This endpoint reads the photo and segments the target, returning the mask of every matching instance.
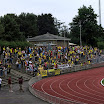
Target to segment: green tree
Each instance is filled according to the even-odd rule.
[[[38,35],[38,31],[37,22],[37,16],[32,13],[26,13],[28,14],[24,13],[21,13],[18,18],[18,22],[20,25],[20,30],[26,38],[29,36],[33,36],[34,37]]]
[[[0,20],[0,39],[2,39],[4,32],[4,28]]]
[[[3,33],[2,37],[3,40],[12,41],[21,40],[21,38],[20,38],[22,34],[20,31],[20,27],[17,23],[16,21],[17,17],[15,14],[6,14],[8,15],[4,15],[4,17],[1,17],[1,22],[4,28],[4,35]]]
[[[56,34],[57,36],[58,32],[58,31],[56,27],[55,28],[54,20],[54,16],[53,18],[51,14],[40,14],[42,15],[38,15],[38,22],[37,23],[39,31],[39,35],[40,35],[44,34],[48,32],[54,34]]]
[[[95,46],[97,46],[97,42],[96,37],[98,37],[102,35],[102,33],[100,33],[99,29],[102,29],[98,26],[97,21],[97,14],[95,14],[93,9],[90,5],[88,8],[85,6],[81,7],[83,8],[78,9],[78,15],[77,15],[73,18],[73,22],[71,23],[70,24],[70,35],[72,39],[72,42],[79,44],[80,40],[80,25],[81,27],[81,33],[82,43],[85,44]]]

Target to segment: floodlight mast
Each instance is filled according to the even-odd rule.
[[[99,25],[101,25],[101,1],[99,0]]]

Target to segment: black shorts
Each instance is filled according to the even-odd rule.
[[[0,83],[0,87],[1,89],[1,85]]]

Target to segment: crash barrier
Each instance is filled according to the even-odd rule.
[[[94,63],[90,64],[81,66],[82,65],[75,65],[71,67],[66,67],[68,68],[64,67],[65,68],[52,69],[44,70],[40,71],[41,76],[43,77],[47,77],[54,76],[67,73],[75,72],[85,70],[97,67],[104,66],[104,62],[99,62],[101,63],[92,64]]]
[[[92,60],[93,61],[89,64],[81,65],[76,65],[70,66],[66,64],[60,65],[59,65],[58,69],[53,69],[41,70],[40,73],[42,77],[46,77],[58,75],[67,73],[74,72],[78,71],[85,70],[97,67],[104,66],[104,56],[100,56],[96,58]]]
[[[52,104],[85,104],[80,102],[75,102],[67,100],[57,97],[51,95],[40,91],[33,88],[33,84],[34,84],[38,81],[42,79],[41,75],[34,77],[31,79],[30,78],[29,85],[29,89],[32,94],[39,98]],[[83,65],[84,66],[79,65],[75,65],[75,66],[67,68],[64,68],[60,69],[60,74],[62,74],[66,73],[79,71],[84,70],[90,69],[98,67],[104,66],[104,57],[100,56],[102,57],[99,57],[93,60],[91,64]],[[49,71],[47,71],[47,76],[54,75],[55,75],[55,71],[53,70]],[[59,72],[58,73],[59,75]]]

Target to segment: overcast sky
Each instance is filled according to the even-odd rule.
[[[22,13],[22,12],[29,13],[33,13],[37,15],[41,14],[42,13],[50,13],[55,17],[62,22],[65,22],[65,25],[68,25],[71,21],[72,23],[72,19],[76,16],[74,15],[77,15],[78,9],[84,5],[88,7],[90,6],[88,5],[92,5],[93,10],[94,8],[95,13],[99,15],[99,0],[0,0],[0,16],[2,16],[8,13],[14,13],[18,15]],[[104,20],[103,22],[104,15],[104,0],[101,0],[101,19],[102,17],[101,23],[104,28]],[[98,18],[98,22],[99,24],[99,20]]]

